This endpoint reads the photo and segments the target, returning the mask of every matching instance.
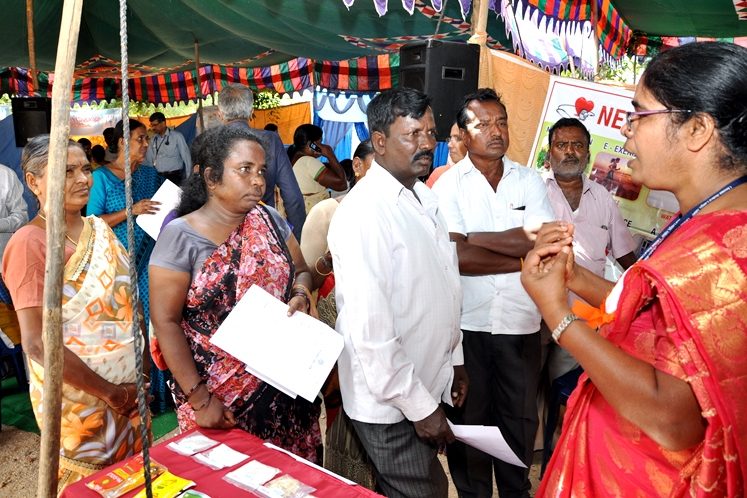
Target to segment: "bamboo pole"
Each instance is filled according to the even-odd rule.
[[[31,73],[31,78],[34,92],[39,92],[37,70],[36,62],[35,45],[34,22],[34,17],[33,0],[26,0],[27,32],[27,36],[29,59],[29,66]]]
[[[197,114],[198,112],[199,127],[200,133],[204,132],[205,127],[204,126],[203,105],[202,104],[203,96],[201,90],[200,74],[199,73],[200,66],[199,43],[197,39],[195,39],[194,46],[196,74],[197,80],[197,87],[198,107]]]
[[[59,457],[63,360],[62,317],[61,309],[64,259],[65,223],[63,208],[67,158],[67,144],[69,133],[70,96],[83,0],[65,0],[63,8],[55,69],[55,82],[52,93],[52,112],[49,161],[46,172],[47,179],[47,198],[45,208],[47,215],[45,277],[43,311],[44,370],[43,413],[37,497],[54,498],[57,494],[57,484]]]
[[[480,48],[480,59],[479,64],[478,87],[483,88],[493,88],[492,66],[490,52],[487,46],[487,26],[489,11],[489,4],[488,0],[473,0],[473,8],[471,20],[471,36],[467,43],[479,44]]]

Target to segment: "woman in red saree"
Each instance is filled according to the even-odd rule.
[[[569,402],[562,435],[537,495],[544,497],[668,496],[729,497],[744,496],[747,471],[747,307],[747,61],[747,48],[721,43],[693,43],[660,54],[649,65],[638,85],[624,131],[626,149],[637,156],[628,163],[634,180],[653,189],[669,190],[677,197],[681,211],[615,286],[574,265],[571,256],[572,226],[559,223],[544,227],[522,269],[522,282],[538,306],[558,343],[575,356],[586,371]],[[598,334],[567,309],[567,289],[600,306],[606,319]]]
[[[160,234],[150,261],[151,316],[161,352],[176,381],[172,388],[176,403],[180,430],[196,427],[225,428],[236,426],[312,461],[320,462],[322,445],[318,420],[320,406],[299,398],[293,399],[247,372],[242,362],[211,344],[209,340],[246,291],[255,284],[289,304],[289,312],[309,312],[311,278],[298,245],[288,225],[275,210],[259,203],[264,191],[265,152],[261,141],[247,130],[229,127],[207,130],[203,146],[195,159],[200,169],[185,184],[178,212],[180,217],[169,223]]]

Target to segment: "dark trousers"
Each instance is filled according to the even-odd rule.
[[[181,170],[174,170],[166,172],[158,172],[162,177],[171,181],[179,187],[184,179],[184,171],[180,169]]]
[[[494,335],[484,332],[463,331],[463,344],[465,365],[470,381],[468,395],[462,409],[450,409],[447,414],[453,422],[459,424],[497,426],[512,449],[527,466],[531,465],[538,420],[536,401],[540,372],[541,341],[539,332],[528,335]],[[447,448],[447,457],[452,478],[461,498],[488,498],[492,496],[492,475],[494,471],[499,497],[504,498],[528,498],[531,487],[528,477],[528,470],[501,461],[461,443],[457,442]]]
[[[446,498],[448,494],[448,482],[442,466],[437,457],[437,449],[427,444],[417,436],[413,424],[406,420],[393,424],[371,424],[353,420],[351,421],[375,469],[377,485],[388,498]]]

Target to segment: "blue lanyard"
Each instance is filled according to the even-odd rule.
[[[709,204],[731,190],[746,182],[747,182],[747,174],[732,181],[683,215],[681,214],[662,231],[640,257],[639,260],[644,260],[648,259],[660,244],[670,235],[683,224],[699,213],[704,208]]]

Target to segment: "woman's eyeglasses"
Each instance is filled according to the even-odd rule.
[[[640,118],[652,115],[660,114],[677,113],[691,113],[691,110],[673,109],[660,109],[658,110],[636,111],[631,111],[626,113],[626,124],[628,128],[632,128],[632,122]]]

